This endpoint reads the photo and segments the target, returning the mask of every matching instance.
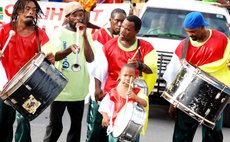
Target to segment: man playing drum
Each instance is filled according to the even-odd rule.
[[[153,47],[149,42],[135,38],[140,29],[142,24],[140,19],[134,15],[127,17],[122,24],[119,37],[113,39],[106,43],[103,47],[104,55],[106,60],[100,60],[97,65],[97,69],[94,75],[97,80],[95,83],[95,97],[103,96],[103,92],[101,88],[101,83],[105,82],[104,92],[107,93],[113,88],[116,87],[118,76],[119,78],[119,73],[123,65],[127,63],[133,64],[136,68],[136,72],[143,73],[143,78],[146,82],[148,86],[148,91],[149,89],[148,95],[151,91],[156,81],[157,73],[157,56],[156,52]],[[139,52],[139,59],[136,55],[137,52]],[[147,100],[148,100],[148,96],[144,96]],[[146,120],[145,129],[147,126],[147,122]],[[148,113],[148,105],[146,110]],[[135,74],[138,75],[138,73]]]
[[[127,102],[138,102],[142,107],[146,107],[147,105],[147,101],[137,95],[140,90],[139,88],[132,88],[133,82],[135,78],[135,72],[136,68],[131,64],[125,64],[122,68],[120,72],[120,73],[117,86],[116,87],[111,89],[109,93],[105,96],[101,103],[99,108],[99,112],[102,114],[103,118],[102,122],[102,126],[106,127],[109,126],[108,129],[113,129],[115,119],[116,119],[118,114],[122,108],[122,107],[126,105]],[[117,142],[118,140],[117,138],[113,137],[113,135],[111,133],[109,136],[109,142]],[[122,125],[121,121],[120,124]]]
[[[0,55],[3,66],[5,70],[8,81],[12,79],[15,74],[37,53],[38,53],[40,48],[48,42],[48,37],[44,31],[37,27],[37,21],[38,19],[43,13],[37,1],[35,0],[18,0],[13,7],[13,11],[10,23],[3,25],[0,29],[0,50],[2,57]],[[12,107],[7,105],[1,100],[0,101],[0,142],[11,142],[13,138],[13,125],[15,118],[15,111]],[[15,140],[17,142],[31,142],[30,131],[30,127],[29,120],[18,113],[17,114],[17,120],[18,124],[16,129]],[[8,37],[11,30],[16,33],[9,41],[8,45],[5,45]],[[50,62],[54,63],[54,56],[51,54],[47,54],[47,58]],[[6,46],[5,50],[3,50],[3,46]],[[4,51],[4,53],[1,52]]]
[[[176,49],[171,61],[167,67],[164,77],[168,85],[175,79],[181,63],[180,59],[184,57],[186,61],[198,67],[202,70],[208,73],[229,87],[230,87],[230,69],[229,71],[230,48],[229,39],[222,33],[218,31],[204,28],[210,24],[204,21],[203,15],[199,12],[192,12],[187,14],[184,21],[183,26],[189,38],[186,46],[185,41],[187,40],[183,40]],[[198,126],[199,122],[183,112],[177,109],[177,113],[175,108],[171,104],[170,106],[169,113],[176,118],[173,137],[173,142],[191,142]],[[216,122],[214,129],[209,128],[203,125],[202,128],[202,142],[223,142],[222,126],[223,116],[222,114]],[[185,52],[182,51],[185,50]]]

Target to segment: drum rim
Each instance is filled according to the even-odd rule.
[[[129,123],[129,122],[133,116],[133,114],[135,110],[134,105],[137,107],[141,107],[139,106],[138,106],[136,102],[128,102],[127,105],[127,107],[131,107],[132,109],[132,113],[131,118],[128,118],[129,120],[127,124],[124,125],[126,125],[122,131],[121,129],[121,133],[118,135],[114,135],[114,132],[115,128],[114,130],[115,126],[114,128],[113,126],[113,132],[112,132],[114,137],[120,137],[123,133],[127,127]],[[142,117],[143,121],[142,124],[139,124],[143,127],[146,120],[146,111],[143,107],[143,113],[142,111],[143,115],[143,119]],[[114,124],[114,126],[116,125],[115,124],[118,120],[119,119],[115,119]],[[125,107],[124,105],[122,108],[122,110],[124,106]],[[117,116],[118,118],[118,115]]]
[[[185,105],[171,96],[172,95],[168,94],[168,92],[164,91],[161,96],[162,97],[166,100],[171,104],[175,106],[175,107],[179,109],[194,119],[198,122],[199,122],[197,119],[188,114],[188,112],[184,110],[187,110],[199,118],[203,120],[203,122],[202,123],[200,122],[200,124],[202,124],[206,125],[207,127],[214,128],[215,126],[215,122],[214,122],[210,120],[206,119],[206,117],[202,116],[199,114],[195,112]]]
[[[208,73],[202,70],[198,67],[196,67],[192,64],[184,60],[182,64],[183,66],[183,68],[185,68],[191,71],[193,68],[193,73],[194,71],[197,72],[196,75],[205,81],[209,84],[218,89],[222,92],[224,92],[229,95],[230,95],[230,88],[226,85],[214,77],[212,76]]]
[[[45,57],[44,53],[38,52],[40,53],[35,54],[21,69],[17,72],[11,80],[7,82],[7,83],[3,89],[1,93],[1,99],[5,100],[6,99],[16,91],[20,86],[21,85],[34,73],[39,66],[44,61]],[[17,79],[20,75],[22,76],[21,79]],[[34,62],[37,65],[32,64],[32,65],[30,64]],[[22,74],[25,70],[27,73]],[[12,88],[9,88],[10,87]]]

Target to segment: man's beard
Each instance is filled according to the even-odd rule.
[[[26,18],[28,19],[25,21],[25,25],[28,26],[34,26],[35,24],[35,20],[33,16],[27,16]]]
[[[28,26],[33,26],[34,25],[34,21],[32,20],[27,20],[29,21],[25,21],[25,25]]]
[[[69,22],[70,27],[75,31],[76,31],[76,23],[72,22]]]

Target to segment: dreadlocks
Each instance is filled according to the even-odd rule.
[[[41,8],[36,0],[16,0],[18,1],[14,4],[13,11],[11,18],[10,24],[13,26],[15,26],[15,22],[17,21],[19,11],[24,11],[25,7],[28,2],[33,2],[35,4],[36,8],[36,18],[34,22],[36,23],[34,23],[36,26],[37,20],[37,19],[41,17],[43,15],[44,15]]]

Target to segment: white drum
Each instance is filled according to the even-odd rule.
[[[125,104],[118,114],[115,120],[114,124],[113,133],[112,133],[115,138],[116,136],[119,140],[124,141],[133,141],[140,132],[145,122],[146,116],[146,112],[144,108],[140,106],[136,103],[130,102],[128,102],[126,106]]]

